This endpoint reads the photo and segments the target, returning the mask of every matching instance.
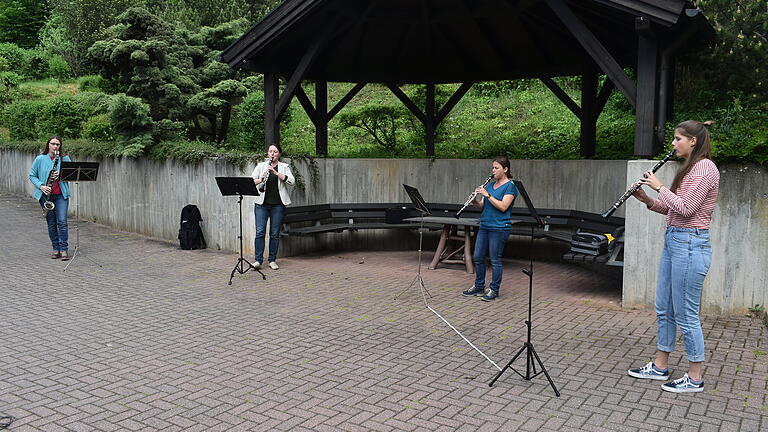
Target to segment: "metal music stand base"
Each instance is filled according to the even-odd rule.
[[[266,280],[266,275],[243,257],[243,245],[242,240],[243,236],[242,217],[242,207],[243,195],[239,195],[238,203],[239,205],[239,220],[240,228],[238,237],[240,245],[240,256],[236,264],[231,273],[228,285],[232,285],[232,281],[235,273],[244,274],[250,270],[254,270],[260,274],[263,280]]]
[[[425,305],[427,304],[426,296],[433,297],[426,288],[422,275],[421,277],[422,257],[423,229],[423,219],[425,214],[422,211],[421,217],[421,221],[419,229],[419,237],[418,260],[418,267],[417,274],[414,278],[410,285],[402,290],[394,298],[395,301],[401,295],[415,286],[418,286],[422,295]]]
[[[74,252],[69,261],[65,267],[62,271],[66,271],[69,267],[75,260],[78,256],[82,256],[89,260],[94,264],[100,267],[104,267],[103,266],[83,253],[81,253],[80,246],[80,231],[79,227],[80,223],[79,212],[79,202],[80,200],[78,196],[76,207],[76,216],[75,220],[76,226],[76,246]],[[75,190],[79,189],[78,188],[78,182],[75,182]]]

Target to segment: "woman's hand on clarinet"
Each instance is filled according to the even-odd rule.
[[[474,191],[474,193],[478,194],[483,197],[486,198],[489,196],[488,192],[482,187],[477,187]]]
[[[49,195],[51,192],[51,187],[44,185],[43,185],[39,187],[41,188],[40,189],[44,194]]]
[[[660,180],[656,177],[654,173],[648,170],[644,175],[644,177],[640,179],[640,183],[648,186],[657,191],[663,186]]]
[[[645,192],[642,188],[639,188],[631,195],[640,201],[647,204],[651,199],[650,198]]]

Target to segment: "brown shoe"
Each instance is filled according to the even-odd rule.
[[[51,255],[51,259],[57,259],[61,258],[61,252],[59,251],[54,251]]]
[[[66,261],[70,260],[70,258],[67,251],[61,251],[61,259],[62,261]]]

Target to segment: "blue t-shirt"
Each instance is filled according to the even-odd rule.
[[[511,221],[512,205],[509,206],[506,211],[502,212],[498,209],[486,199],[484,202],[480,220],[481,227],[493,230],[504,230],[511,229]],[[504,196],[510,194],[516,197],[519,191],[511,180],[498,188],[494,189],[495,182],[488,184],[485,188],[488,193],[499,201],[503,200]]]

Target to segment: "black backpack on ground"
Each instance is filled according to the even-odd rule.
[[[188,204],[182,209],[180,219],[180,227],[178,236],[181,249],[189,250],[196,249],[203,249],[207,247],[200,224],[202,218],[199,210],[196,205]]]

